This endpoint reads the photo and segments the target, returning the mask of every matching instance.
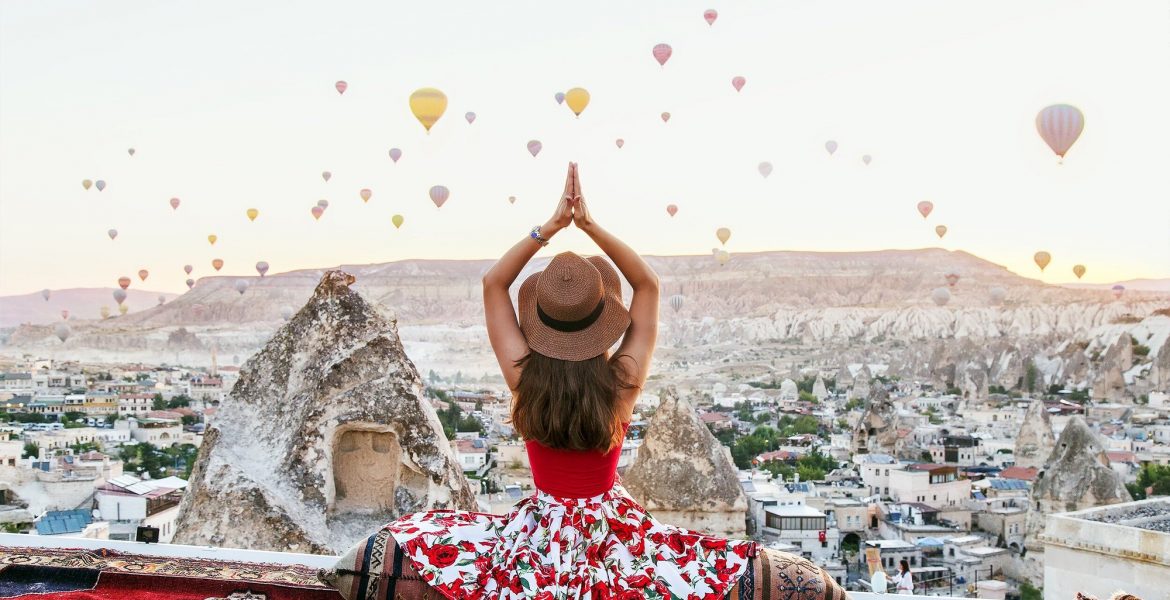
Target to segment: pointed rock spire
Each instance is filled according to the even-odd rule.
[[[1016,439],[1014,454],[1014,461],[1016,466],[1039,469],[1043,467],[1045,462],[1051,453],[1055,443],[1055,439],[1049,414],[1043,401],[1036,398],[1029,406]]]

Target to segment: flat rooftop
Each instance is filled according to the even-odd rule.
[[[1170,533],[1170,502],[1162,502],[1135,506],[1114,511],[1107,510],[1094,514],[1085,514],[1084,519],[1095,521],[1133,527],[1166,533]]]

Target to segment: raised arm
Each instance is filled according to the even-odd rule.
[[[632,360],[631,370],[636,376],[636,385],[641,388],[649,374],[649,368],[657,336],[659,301],[659,282],[657,274],[633,249],[612,234],[602,228],[593,220],[583,197],[577,170],[573,169],[573,211],[574,223],[591,238],[612,261],[634,290],[630,305],[631,323],[615,356],[618,360]]]
[[[516,389],[520,373],[515,364],[529,352],[528,345],[519,327],[515,310],[508,290],[523,269],[541,247],[537,241],[527,235],[503,255],[483,276],[483,289],[486,324],[489,340],[494,351],[503,376],[510,389]],[[540,235],[548,239],[572,223],[572,183],[575,166],[570,163],[564,191],[554,214],[540,229]]]

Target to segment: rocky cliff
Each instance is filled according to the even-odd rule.
[[[474,496],[454,458],[434,410],[424,397],[422,381],[399,341],[395,324],[350,288],[355,278],[341,271],[326,271],[307,303],[246,364],[228,399],[223,402],[203,442],[176,525],[175,543],[318,553],[340,553],[382,524],[406,513],[433,508],[475,508]]]
[[[1055,445],[1055,440],[1050,418],[1043,401],[1038,399],[1032,401],[1026,413],[1015,443],[1014,454],[1014,462],[1016,466],[1039,469],[1043,468]]]
[[[746,524],[747,499],[738,481],[736,469],[727,451],[702,423],[690,403],[680,398],[675,390],[671,387],[663,394],[661,402],[649,424],[646,437],[633,464],[623,478],[623,484],[635,499],[661,521],[701,532],[723,536],[744,537]]]

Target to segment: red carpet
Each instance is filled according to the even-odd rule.
[[[334,590],[321,588],[309,589],[261,583],[175,577],[104,572],[100,574],[96,588],[90,590],[35,593],[9,597],[18,600],[260,600],[341,600],[341,596]]]

